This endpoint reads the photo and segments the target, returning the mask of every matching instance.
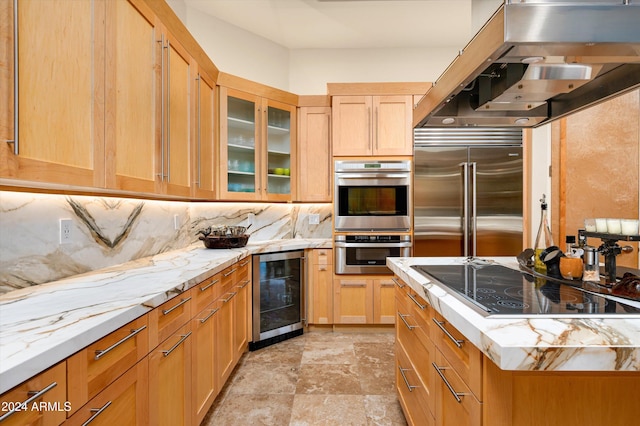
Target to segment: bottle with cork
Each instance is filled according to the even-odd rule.
[[[546,265],[540,257],[541,254],[545,249],[554,245],[553,239],[549,225],[547,210],[546,195],[543,193],[541,201],[541,217],[534,247],[535,254],[534,265],[534,269],[539,272],[546,272]]]

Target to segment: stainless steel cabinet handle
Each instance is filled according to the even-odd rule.
[[[340,285],[342,287],[366,287],[367,285],[367,283],[355,282],[341,282]]]
[[[211,310],[210,314],[205,317],[206,318],[199,319],[200,323],[204,324],[204,323],[219,311],[219,308],[217,308],[212,310]]]
[[[242,263],[240,263],[240,266],[243,267],[249,264],[250,262],[250,260],[247,260]]]
[[[394,277],[390,279],[395,282],[394,283],[400,288],[404,288],[406,285],[407,284],[403,284]]]
[[[477,198],[477,190],[476,186],[477,174],[477,162],[471,162],[470,164],[471,178],[472,182],[471,189],[471,201],[472,199],[471,206],[470,222],[471,248],[471,253],[468,254],[476,257],[477,249]]]
[[[29,391],[27,394],[31,396],[22,403],[17,403],[13,409],[0,416],[0,422],[2,422],[13,414],[18,411],[24,411],[23,406],[28,408],[31,403],[41,397],[50,390],[57,386],[57,382],[53,382],[43,389],[39,391]]]
[[[163,315],[167,315],[168,314],[182,305],[183,305],[189,301],[190,299],[191,301],[191,297],[188,298],[184,299],[183,299],[176,305],[168,309],[164,310],[162,310]]]
[[[461,403],[462,401],[460,397],[466,395],[465,393],[456,392],[452,386],[448,381],[444,375],[442,371],[443,370],[448,368],[444,367],[440,367],[434,362],[432,362],[432,365],[447,387],[454,397],[458,403]]]
[[[241,289],[245,287],[246,287],[246,285],[251,281],[247,280],[246,280],[241,283],[241,284],[236,287],[240,289]]]
[[[168,183],[170,180],[170,160],[171,152],[170,147],[171,139],[171,135],[170,131],[171,125],[170,116],[171,118],[171,77],[170,79],[171,69],[170,63],[171,53],[170,42],[168,39],[166,46],[167,52],[167,72],[166,76],[167,82],[167,115],[166,119],[167,131],[166,139],[167,141],[167,172],[166,176]]]
[[[391,282],[381,282],[380,285],[382,287],[394,287],[395,284],[393,282],[389,283]]]
[[[402,314],[399,312],[398,311],[398,315],[407,328],[411,331],[418,326],[414,326],[410,325],[406,320],[405,317],[410,316],[407,314]]]
[[[181,337],[179,341],[173,346],[170,349],[166,350],[162,350],[164,357],[167,357],[171,353],[185,341],[192,333],[193,332],[189,332],[185,335],[181,335],[180,337]]]
[[[468,163],[460,163],[463,169],[463,196],[464,200],[463,205],[463,213],[465,218],[463,221],[464,252],[463,255],[468,257],[470,255],[469,248],[469,228],[468,224],[469,210],[469,206],[468,171]]]
[[[203,287],[200,288],[200,291],[203,292],[205,291],[214,285],[219,282],[219,279],[213,281],[207,285]]]
[[[18,25],[18,0],[14,0],[13,9],[14,18],[13,27],[13,31],[14,41],[13,45],[14,53],[13,58],[14,62],[13,66],[14,80],[14,135],[13,140],[8,140],[7,143],[13,143],[13,147],[14,155],[19,155],[19,75],[18,40],[19,36]]]
[[[455,338],[444,326],[445,322],[441,321],[439,321],[435,318],[431,318],[436,324],[447,336],[458,348],[461,348],[463,343],[465,342],[464,340],[460,340]]]
[[[404,368],[403,368],[400,366],[398,367],[401,375],[410,393],[411,391],[419,386],[415,386],[411,385],[410,384],[405,374],[403,373],[406,371],[410,371],[410,369]]]
[[[102,350],[96,350],[94,359],[97,360],[109,352],[144,330],[147,326],[146,325],[137,329],[131,330],[130,334],[126,336],[106,349]]]
[[[199,73],[196,78],[197,84],[197,132],[197,181],[196,183],[198,187],[201,187],[200,183],[201,181],[201,78]]]
[[[369,129],[369,139],[368,148],[373,151],[373,139],[372,120],[371,115],[372,117],[372,112],[370,107],[368,107],[367,110],[368,122],[367,122]]]
[[[165,47],[164,38],[164,34],[161,35],[161,39],[157,42],[161,44],[161,68],[160,72],[161,80],[161,171],[158,175],[161,179],[161,181],[164,181],[164,167],[165,161],[164,157],[165,153],[164,149],[165,133],[165,126],[164,122],[165,116],[165,98],[164,75],[164,51]]]
[[[226,299],[222,299],[223,303],[226,303],[230,301],[237,293],[238,292],[236,292],[228,293],[231,295]]]
[[[234,273],[237,269],[238,268],[234,268],[228,272],[222,275],[225,277],[227,277]]]
[[[412,294],[408,293],[407,292],[407,296],[422,310],[426,309],[428,305],[422,305]]]
[[[84,422],[82,426],[85,426],[89,424],[94,420],[107,408],[112,404],[112,401],[108,401],[104,406],[98,409],[93,409],[95,408],[90,409],[90,412],[95,413],[85,422]]]

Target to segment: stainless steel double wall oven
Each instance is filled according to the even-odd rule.
[[[410,256],[411,247],[410,231],[412,219],[411,160],[385,161],[340,160],[335,162],[334,220],[335,240],[335,273],[340,274],[377,274],[390,272],[386,265],[386,257]]]

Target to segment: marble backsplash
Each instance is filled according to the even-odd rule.
[[[172,250],[180,249],[198,242],[197,231],[212,225],[248,225],[249,215],[253,214],[253,223],[248,232],[252,241],[293,238],[330,238],[332,231],[332,204],[233,203],[229,202],[180,202],[102,197],[72,196],[0,191],[0,294],[16,289],[48,282]],[[60,219],[71,219],[71,237],[68,243],[60,244]],[[319,214],[319,225],[309,225],[309,214]]]

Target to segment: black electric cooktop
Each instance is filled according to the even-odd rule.
[[[640,314],[640,308],[622,303],[584,290],[580,288],[546,280],[527,273],[499,265],[482,263],[478,264],[470,263],[461,265],[415,265],[411,267],[427,277],[454,291],[452,294],[466,302],[481,314],[487,316],[521,316],[526,315],[573,316],[578,317]]]

